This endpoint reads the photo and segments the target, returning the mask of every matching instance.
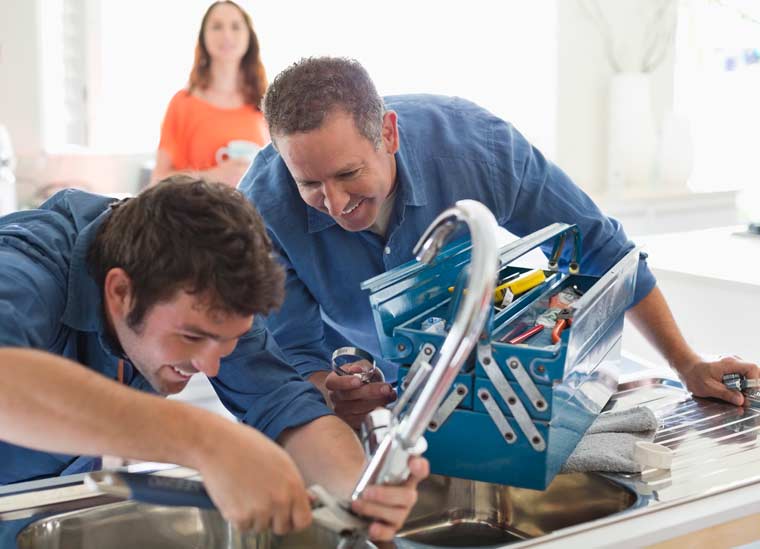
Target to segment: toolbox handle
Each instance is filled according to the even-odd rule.
[[[551,239],[556,238],[552,252],[549,259],[549,269],[554,271],[558,270],[558,261],[568,235],[572,235],[573,241],[573,249],[569,266],[569,272],[576,275],[579,270],[579,260],[581,252],[581,237],[577,225],[572,225],[557,222],[532,233],[503,247],[499,253],[499,259],[502,267],[510,264],[535,248],[545,243]]]

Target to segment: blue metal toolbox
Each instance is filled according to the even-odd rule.
[[[616,388],[624,314],[633,299],[639,250],[632,250],[601,277],[578,274],[581,240],[577,226],[556,223],[499,249],[499,281],[513,279],[532,270],[512,264],[538,246],[549,259],[539,284],[502,303],[495,303],[476,350],[469,358],[425,432],[429,448],[426,453],[433,473],[543,490],[549,484]],[[368,289],[383,357],[400,364],[399,390],[402,394],[419,365],[430,361],[441,347],[466,282],[471,247],[468,240],[445,247],[430,266],[413,261],[364,282],[362,288]],[[531,331],[536,334],[519,344],[518,334]]]

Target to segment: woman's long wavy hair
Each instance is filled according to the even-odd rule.
[[[261,101],[268,85],[265,70],[261,61],[259,44],[257,36],[253,29],[251,18],[238,4],[230,0],[216,1],[208,7],[204,15],[199,33],[195,51],[195,57],[189,80],[189,91],[191,92],[195,89],[206,89],[210,83],[210,71],[211,59],[204,41],[204,32],[210,13],[218,4],[229,4],[236,7],[242,15],[248,29],[249,37],[249,43],[248,48],[240,63],[243,78],[242,91],[245,102],[258,109],[261,105]]]

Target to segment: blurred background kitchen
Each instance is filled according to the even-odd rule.
[[[468,97],[511,122],[565,171],[650,252],[650,261],[688,338],[705,352],[737,351],[758,362],[760,355],[748,332],[718,329],[717,319],[738,324],[760,304],[760,236],[752,237],[749,223],[760,222],[760,6],[759,0],[636,0],[386,1],[379,3],[338,1],[282,2],[241,0],[239,4],[251,14],[269,79],[303,55],[343,55],[357,58],[369,71],[382,94],[425,92]],[[203,0],[0,0],[0,213],[34,206],[60,188],[73,186],[101,193],[135,193],[148,182],[159,138],[160,126],[170,97],[187,82],[200,19],[210,2]],[[657,360],[637,334],[626,335],[626,346],[646,358]]]

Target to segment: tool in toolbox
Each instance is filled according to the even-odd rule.
[[[496,306],[500,308],[508,306],[515,297],[522,294],[547,280],[545,273],[542,269],[535,269],[524,273],[520,272],[514,273],[501,280],[498,285],[494,290],[494,302]],[[455,291],[455,286],[450,286],[447,290],[451,293]],[[467,288],[462,291],[467,293]]]
[[[547,266],[540,269],[546,279],[515,297],[507,307],[491,307],[474,351],[449,384],[426,427],[427,457],[435,474],[541,489],[547,486],[616,389],[624,314],[633,299],[640,250],[634,249],[599,277],[579,274],[581,238],[577,226],[555,223],[503,247],[494,254],[502,286],[533,270],[514,265],[519,258],[538,246],[548,255]],[[422,329],[425,319],[442,318],[450,327],[462,301],[474,293],[466,277],[474,267],[475,242],[459,241],[440,250],[435,262],[425,264],[410,262],[362,283],[368,291],[383,359],[399,363],[399,404],[414,405],[431,382],[431,372],[448,342],[445,336]],[[553,316],[545,316],[545,325],[536,321],[550,309]],[[492,302],[492,293],[483,298]]]
[[[544,329],[544,326],[540,324],[537,324],[525,331],[520,334],[505,340],[510,344],[514,345],[524,343],[529,339]]]
[[[521,334],[529,328],[528,324],[524,322],[519,322],[513,327],[504,335],[499,338],[498,342],[510,342],[514,338]]]
[[[573,309],[565,308],[558,313],[556,321],[551,334],[551,340],[554,345],[560,341],[561,335],[565,328],[569,327],[571,325],[573,316]]]
[[[545,272],[541,269],[535,269],[522,274],[515,273],[513,280],[508,279],[495,288],[494,295],[494,302],[500,307],[509,305],[514,298],[543,283],[546,279]]]

